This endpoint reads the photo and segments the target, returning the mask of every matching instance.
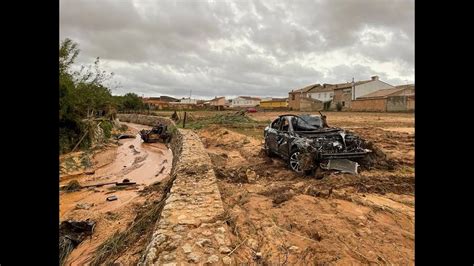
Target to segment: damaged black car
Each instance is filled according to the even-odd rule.
[[[304,173],[309,174],[314,172],[317,168],[337,170],[350,173],[357,174],[358,160],[366,157],[372,151],[365,148],[365,141],[359,137],[340,128],[334,127],[329,127],[326,120],[326,116],[322,115],[300,115],[286,114],[280,116],[264,129],[264,149],[268,156],[276,155],[285,159],[292,170],[298,173]]]

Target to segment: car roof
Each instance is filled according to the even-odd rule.
[[[298,115],[292,114],[285,114],[277,116],[280,118],[281,117],[287,116],[291,116],[300,117]]]
[[[312,114],[303,114],[299,115],[291,114],[284,114],[279,116],[278,117],[280,118],[285,116],[300,117],[308,116],[313,117],[321,117],[320,115]]]

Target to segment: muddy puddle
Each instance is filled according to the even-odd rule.
[[[118,140],[118,144],[108,148],[94,155],[92,159],[93,163],[92,170],[93,174],[82,174],[60,181],[59,187],[65,186],[73,180],[77,180],[81,186],[86,186],[103,183],[116,182],[122,182],[125,178],[136,185],[123,186],[119,187],[114,184],[104,185],[100,187],[91,187],[72,192],[60,191],[60,221],[71,219],[76,220],[90,219],[97,221],[97,224],[93,239],[85,241],[78,246],[69,256],[67,265],[80,265],[86,262],[92,255],[95,248],[104,239],[115,231],[123,229],[129,221],[133,219],[136,208],[145,201],[140,192],[146,187],[162,180],[168,176],[171,170],[172,160],[172,152],[164,143],[144,143],[137,132],[142,129],[151,129],[147,126],[129,123],[122,123],[128,126],[128,133],[136,137]],[[110,201],[105,200],[111,196],[116,196],[118,200]]]

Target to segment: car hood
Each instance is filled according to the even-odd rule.
[[[309,131],[294,131],[295,134],[306,137],[317,137],[323,135],[340,135],[341,133],[345,133],[345,130],[340,128],[330,127],[332,128],[322,128],[317,130]]]

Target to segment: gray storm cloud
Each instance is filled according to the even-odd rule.
[[[373,75],[379,75],[381,79],[395,85],[414,82],[414,0],[331,0],[323,1],[305,0],[276,2],[272,1],[215,1],[192,0],[188,1],[108,0],[60,0],[60,39],[70,38],[79,43],[81,51],[77,64],[91,63],[99,55],[105,69],[116,74],[113,94],[123,94],[130,91],[147,96],[170,95],[178,97],[188,96],[191,89],[194,97],[208,98],[223,95],[286,96],[289,90],[314,83],[328,83],[345,82],[352,79],[366,79]]]

